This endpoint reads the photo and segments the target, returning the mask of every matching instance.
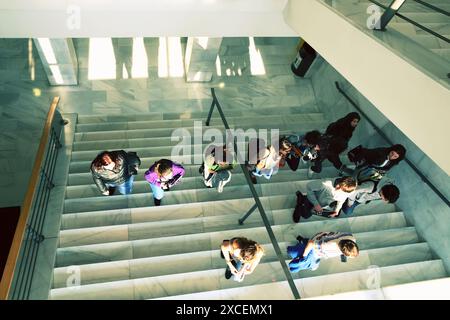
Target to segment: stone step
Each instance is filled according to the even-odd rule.
[[[225,230],[194,234],[146,239],[113,242],[58,248],[56,258],[55,267],[61,267],[75,265],[90,264],[111,261],[134,259],[148,257],[162,256],[215,249],[221,244],[223,240],[238,236],[243,236],[256,241],[261,244],[266,244],[270,242],[269,236],[265,227],[252,227],[235,230]],[[334,224],[348,231],[349,227],[344,225],[349,221],[338,221],[344,219],[332,219],[325,222],[317,222],[271,226],[278,242],[284,241],[289,242],[302,232],[304,237],[310,237],[320,231],[329,230],[328,224]],[[400,231],[397,229],[378,230],[375,225],[372,231],[362,237],[364,240],[366,236],[374,241],[373,243],[395,243],[402,240],[394,235]],[[403,236],[407,237],[411,230],[405,227],[404,217],[394,214],[397,225],[401,226]],[[381,231],[385,232],[385,237],[375,241],[371,238],[377,238]],[[368,216],[369,218],[351,221],[361,221],[375,219]],[[364,242],[369,246],[371,242]],[[391,237],[387,236],[391,233]],[[389,244],[385,246],[395,245]]]
[[[253,226],[264,226],[261,218],[258,213],[254,213],[253,218],[240,227],[237,220],[243,215],[228,215],[203,218],[168,220],[170,221],[149,222],[97,227],[66,230],[61,230],[59,238],[59,247],[67,247],[123,241],[139,240],[153,238],[184,235],[232,229],[247,228]],[[384,216],[370,215],[362,217],[346,218],[351,220],[339,219],[331,219],[337,221],[343,220],[343,231],[348,227],[347,223],[351,222],[353,225],[358,218],[361,220],[367,220],[369,225],[374,221],[378,222],[378,226],[385,228],[407,226],[402,212],[385,213]],[[292,216],[293,208],[283,209],[285,210],[267,211],[266,213],[271,224],[277,225],[281,223],[287,224],[292,223]],[[323,220],[318,223],[327,221]],[[305,223],[309,223],[308,219]]]
[[[389,286],[377,289],[369,290],[361,290],[316,297],[310,299],[319,300],[399,300],[446,300],[450,299],[450,292],[447,290],[450,286],[450,277],[446,277],[437,279]]]
[[[77,266],[81,281],[80,285],[124,280],[173,274],[178,274],[222,268],[224,267],[224,261],[220,256],[220,249],[209,250],[171,255],[134,259],[81,265]],[[67,286],[67,280],[71,276],[74,266],[55,268],[52,288],[63,288]],[[407,232],[403,231],[402,234],[408,236],[402,241],[397,241],[392,247],[381,247],[384,249],[389,248],[393,248],[410,244],[417,244],[418,252],[424,251],[426,247],[425,243],[418,243],[416,236],[410,230]],[[265,252],[263,262],[274,262],[278,260],[272,244],[269,243],[264,246]],[[286,252],[287,246],[296,244],[296,240],[290,240],[292,241],[279,243],[285,261],[290,259]],[[375,253],[378,247],[372,245],[368,247],[363,243],[361,243],[361,253],[368,251]]]
[[[123,130],[144,129],[153,128],[151,129],[164,128],[180,128],[193,126],[194,122],[197,121],[205,123],[206,118],[201,120],[191,119],[169,120],[139,121],[100,123],[78,124],[77,123],[76,132],[91,132],[106,131]],[[290,124],[293,122],[302,122],[307,123],[313,121],[321,121],[325,120],[323,113],[302,113],[300,114],[281,114],[275,115],[241,116],[232,117],[226,116],[227,121],[231,128],[235,126],[238,128],[252,127],[253,124],[277,124],[281,127],[286,124]],[[216,118],[220,125],[223,123]]]
[[[161,112],[145,113],[121,115],[106,114],[104,115],[78,115],[78,125],[85,124],[108,123],[122,122],[145,121],[174,120],[187,120],[191,119],[206,120],[206,119],[210,111],[193,111],[187,110],[183,112],[167,112],[163,110]],[[251,105],[253,104],[248,105],[247,108],[242,107],[238,109],[227,109],[225,112],[226,117],[238,117],[252,115],[258,115],[262,114],[269,115],[292,114],[307,113],[318,111],[316,104],[310,104],[302,106],[299,106],[299,100],[294,99],[298,104],[284,105],[275,108],[272,106],[268,107],[260,106],[256,108]],[[212,119],[220,119],[220,115],[215,107],[212,115]]]
[[[170,221],[175,221],[181,219],[210,218],[210,217],[228,215],[236,217],[242,217],[255,203],[254,198],[240,198],[227,200],[167,205],[157,207],[129,208],[116,210],[94,211],[62,214],[61,230],[77,229],[86,228],[149,222]],[[260,197],[261,202],[266,211],[277,210],[282,210],[287,208],[294,209],[296,202],[296,195],[292,193],[285,195],[276,195]],[[354,216],[365,214],[376,214],[397,211],[395,205],[386,203],[382,201],[372,201],[369,204],[358,206],[353,213]],[[256,210],[248,219],[245,224],[247,225],[251,223],[255,220],[259,222],[260,218],[259,210]],[[324,218],[313,216],[307,221],[315,219],[321,220]],[[291,220],[283,222],[287,224]]]
[[[373,279],[375,274],[380,280],[380,286],[385,287],[392,286],[404,283],[411,283],[436,279],[446,277],[445,269],[441,260],[433,260],[412,263],[402,264],[392,266],[382,267],[371,272],[364,270],[330,274],[316,277],[311,277],[294,280],[299,291],[301,298],[310,298],[339,293],[367,289],[372,283],[367,280]],[[225,301],[232,300],[291,300],[293,297],[287,281],[283,281],[250,286],[246,286],[244,291],[241,287],[219,290],[177,295],[162,298],[160,299],[181,300],[221,300]]]
[[[450,49],[432,49],[433,52],[439,55],[443,58],[449,61],[450,61]]]
[[[181,182],[173,189],[178,191],[185,190],[204,189],[206,188],[203,177],[198,172],[198,165],[194,166],[190,166],[188,171],[182,179]],[[308,180],[307,173],[309,169],[299,169],[294,173],[288,168],[284,168],[272,176],[270,180],[263,178],[256,178],[260,184],[264,184],[278,182],[289,182],[293,180]],[[90,184],[71,186],[66,186],[66,199],[76,199],[96,197],[102,196],[97,187],[93,182],[91,177]],[[137,176],[139,179],[133,183],[133,189],[132,194],[151,193],[150,185],[145,179],[144,175],[146,168],[139,171]],[[226,192],[227,188],[233,186],[247,186],[247,182],[240,166],[239,166],[231,171],[231,180],[225,187],[224,192]],[[315,178],[332,178],[336,176],[337,170],[333,167],[325,167],[320,174],[315,175]],[[119,195],[119,191],[116,191],[115,195]]]
[[[194,127],[190,127],[183,130],[174,131],[171,136],[163,137],[146,137],[134,138],[126,137],[128,132],[123,132],[122,138],[115,134],[116,139],[109,139],[112,138],[87,141],[75,141],[73,145],[73,151],[106,150],[137,148],[148,147],[148,146],[157,147],[183,145],[189,145],[202,143],[206,138],[205,136],[206,130],[210,129],[219,130],[224,133],[222,136],[224,141],[226,141],[225,129],[214,126],[215,127],[204,127],[198,132],[194,131]],[[315,126],[314,130],[325,131],[327,123],[325,121],[317,122],[315,121],[308,125],[295,131],[296,134],[303,134],[309,131],[313,124]],[[279,129],[280,135],[292,133],[294,130]],[[109,133],[104,133],[105,137]],[[252,131],[248,131],[249,135]],[[268,132],[269,136],[270,138],[270,132]]]
[[[242,284],[227,280],[223,276],[224,268],[184,273],[134,279],[87,285],[81,286],[77,289],[69,288],[52,289],[50,293],[50,299],[151,299],[196,292],[216,290],[254,285],[263,283],[281,281],[285,279],[281,266],[278,262],[261,263],[252,274],[247,276]],[[382,268],[395,265],[402,265],[431,259],[431,254],[427,244],[411,244],[397,247],[383,248],[371,251],[362,251],[357,259],[350,259],[346,264],[340,263],[340,257],[323,261],[320,268],[313,272],[303,271],[292,275],[296,279],[303,279],[306,273],[308,278],[315,278],[314,273],[318,276],[329,274],[330,270],[338,274],[344,272],[363,270],[374,264]]]

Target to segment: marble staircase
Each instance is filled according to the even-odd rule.
[[[171,157],[171,149],[177,142],[170,139],[173,130],[183,127],[192,133],[194,121],[205,122],[207,112],[187,112],[164,112],[121,116],[115,115],[79,116],[67,182],[65,201],[49,299],[293,299],[292,295],[261,218],[257,209],[242,226],[237,222],[255,203],[240,168],[235,168],[231,181],[220,194],[214,189],[206,189],[198,172],[198,164],[185,164],[186,174],[181,184],[166,194],[161,207],[154,207],[150,189],[143,176],[146,169],[158,159]],[[370,289],[371,270],[379,276],[381,288],[448,277],[442,261],[433,254],[428,245],[407,222],[404,213],[394,205],[377,202],[358,207],[353,216],[330,219],[314,217],[294,225],[291,217],[295,202],[295,190],[306,191],[307,167],[302,164],[295,173],[284,167],[269,181],[259,177],[256,187],[278,242],[288,263],[285,247],[295,243],[298,234],[308,237],[320,231],[345,231],[354,233],[361,250],[360,256],[343,264],[339,258],[323,261],[317,271],[303,271],[293,276],[302,298],[312,298]],[[304,132],[314,129],[324,130],[327,124],[323,115],[313,106],[259,108],[255,110],[224,110],[231,128],[279,128],[281,133]],[[137,152],[141,158],[142,164],[131,195],[102,196],[96,189],[89,172],[89,164],[96,154],[105,149],[123,149]],[[221,241],[235,236],[245,236],[262,244],[267,252],[257,269],[241,283],[224,279],[225,266],[219,251]],[[336,177],[336,171],[327,161],[322,173],[312,178]],[[211,122],[211,128],[224,129],[216,111]],[[74,286],[71,282],[74,274],[79,274],[80,284]],[[194,152],[183,156],[181,160],[191,160]]]
[[[388,31],[393,30],[402,34],[409,39],[414,41],[439,56],[448,63],[450,62],[450,44],[400,18],[395,16],[387,26]],[[450,39],[450,17],[422,5],[413,1],[406,1],[404,5],[400,8],[399,13],[424,26],[433,31]],[[332,1],[332,6],[344,14],[365,13],[368,7],[374,3],[366,0],[354,0],[350,1],[342,0]],[[426,2],[450,13],[450,3],[446,0],[427,0]],[[390,4],[391,0],[378,0],[378,2],[386,6]]]

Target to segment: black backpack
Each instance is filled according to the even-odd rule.
[[[138,173],[137,169],[138,169],[141,164],[141,161],[136,152],[127,152],[127,161],[129,172],[132,175],[137,175]]]

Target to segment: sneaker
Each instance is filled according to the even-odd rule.
[[[160,206],[161,204],[161,199],[158,199],[154,198],[154,202],[155,206]]]
[[[227,180],[222,180],[220,181],[218,186],[217,189],[218,193],[222,193],[223,191],[224,186],[231,180],[231,172],[227,172],[229,173],[229,176]]]
[[[210,180],[204,180],[204,183],[206,187],[211,188],[212,188],[212,179],[208,179]]]

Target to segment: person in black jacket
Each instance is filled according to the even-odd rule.
[[[326,158],[332,163],[334,167],[342,172],[348,169],[342,163],[339,157],[340,153],[345,150],[346,146],[345,142],[342,138],[324,134],[320,138],[318,143],[316,147],[317,157],[311,161],[312,165],[308,173],[308,177],[311,177],[312,172],[320,173],[322,169],[322,163]]]
[[[104,151],[97,155],[91,164],[91,172],[95,183],[100,191],[104,195],[111,195],[114,193],[114,189],[116,186],[121,194],[130,194],[132,191],[132,187],[134,179],[133,173],[137,172],[137,168],[130,168],[130,166],[127,153],[123,150],[119,150],[115,151]]]
[[[339,172],[340,176],[344,173],[352,175],[353,171],[345,166],[341,161],[338,155],[345,150],[352,135],[360,120],[360,114],[353,112],[348,114],[344,117],[330,124],[327,128],[325,134],[321,136],[318,146],[317,158],[311,161],[313,164],[309,171],[309,178],[313,172],[320,173],[322,169],[322,162],[327,158]]]
[[[326,134],[335,137],[340,137],[344,143],[345,141],[345,148],[347,148],[349,140],[351,139],[352,135],[360,120],[360,116],[357,112],[353,112],[348,114],[344,117],[332,123],[328,126],[326,130]]]
[[[406,150],[404,146],[400,144],[397,144],[390,147],[370,149],[362,148],[359,152],[358,157],[357,169],[359,170],[358,177],[358,181],[361,182],[371,180],[379,180],[388,171],[394,166],[404,159],[406,154]]]

